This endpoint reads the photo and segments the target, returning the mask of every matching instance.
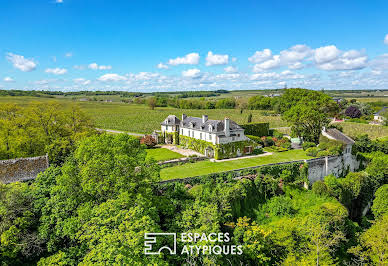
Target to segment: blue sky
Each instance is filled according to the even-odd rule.
[[[180,90],[255,89],[289,87],[302,87],[314,89],[388,89],[388,1],[215,1],[177,1],[67,0],[11,0],[1,1],[0,32],[0,89],[100,90],[155,91]]]

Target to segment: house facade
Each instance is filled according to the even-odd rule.
[[[374,120],[381,124],[385,121],[385,116],[384,118],[383,114],[387,109],[387,107],[383,107],[380,111],[374,114]]]
[[[161,129],[165,143],[172,144],[178,144],[197,151],[204,154],[209,157],[227,158],[251,154],[256,146],[244,133],[244,129],[236,123],[228,118],[221,120],[210,120],[207,115],[203,115],[201,118],[188,116],[183,114],[181,119],[179,119],[174,115],[169,115],[161,124]]]

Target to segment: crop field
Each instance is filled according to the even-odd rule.
[[[241,168],[261,165],[273,163],[307,159],[312,157],[307,156],[305,151],[301,150],[289,150],[291,151],[280,152],[276,152],[272,155],[250,158],[226,161],[222,162],[201,161],[194,163],[189,163],[181,165],[171,167],[163,168],[160,174],[162,180],[167,180],[172,179],[189,177],[232,170]]]
[[[348,135],[352,137],[355,137],[362,134],[368,134],[368,136],[372,139],[380,138],[381,137],[388,136],[388,126],[373,125],[349,122],[342,122],[338,123],[343,127],[343,132]]]
[[[249,113],[253,114],[252,121],[255,122],[269,122],[271,127],[276,127],[287,126],[286,122],[282,121],[280,116],[264,116],[262,111],[254,110],[245,111],[240,115],[240,110],[234,109],[210,109],[206,110],[188,109],[180,109],[164,107],[158,107],[151,111],[146,105],[141,105],[118,103],[104,103],[86,102],[84,103],[80,103],[81,108],[94,120],[97,127],[99,128],[120,130],[137,133],[150,133],[154,130],[160,130],[160,124],[168,115],[172,114],[180,118],[183,113],[190,116],[202,116],[202,114],[208,114],[210,119],[224,119],[226,116],[238,123],[246,123]]]
[[[163,148],[155,148],[151,149],[146,149],[147,154],[147,158],[152,158],[156,160],[157,161],[165,161],[174,159],[183,158],[184,156],[180,154],[170,150]]]

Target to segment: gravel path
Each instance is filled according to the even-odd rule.
[[[174,145],[161,145],[161,148],[169,149],[170,150],[178,153],[184,156],[188,157],[194,155],[198,156],[199,157],[204,157],[204,155],[195,151],[188,149],[186,149],[180,148]]]
[[[144,134],[136,133],[121,131],[117,130],[103,129],[97,128],[95,129],[99,131],[103,131],[105,132],[118,134],[122,133],[134,136],[138,136],[140,137],[144,136]]]
[[[237,160],[244,159],[259,157],[268,156],[274,154],[271,152],[265,152],[265,153],[257,155],[244,156],[240,157],[225,159],[220,160],[210,159],[210,161],[215,162],[221,162]]]

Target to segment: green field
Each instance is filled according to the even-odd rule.
[[[156,160],[157,161],[165,161],[174,159],[183,158],[184,156],[180,154],[164,148],[154,148],[152,149],[146,149],[147,154],[147,158],[152,158]]]
[[[172,179],[189,177],[232,170],[242,168],[273,163],[282,162],[305,159],[312,158],[307,156],[305,151],[301,150],[291,150],[284,152],[277,152],[272,155],[265,156],[259,157],[242,159],[220,162],[202,161],[194,163],[189,163],[181,165],[165,168],[162,169],[160,174],[162,180],[167,180]]]
[[[337,124],[340,124],[343,128],[343,132],[348,135],[352,137],[355,137],[362,134],[368,134],[368,135],[371,139],[375,139],[381,137],[388,136],[388,126],[373,125],[349,122],[341,122]]]

